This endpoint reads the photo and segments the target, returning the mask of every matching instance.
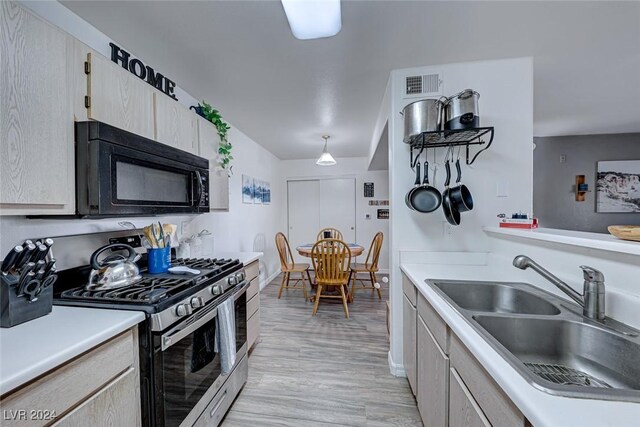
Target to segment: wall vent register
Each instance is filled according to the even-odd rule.
[[[435,96],[442,95],[442,90],[443,82],[441,73],[435,73],[431,74],[414,76],[409,76],[405,78],[405,94],[407,97],[416,96]]]

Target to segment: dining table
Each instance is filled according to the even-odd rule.
[[[363,246],[355,243],[347,243],[352,259],[352,263],[355,262],[355,258],[363,253],[365,249]],[[296,247],[296,250],[300,256],[311,258],[312,256],[312,249],[315,243],[308,243]],[[348,302],[351,303],[353,299],[350,293],[348,283],[345,286],[345,290]],[[316,285],[315,283],[312,283],[312,288],[315,289]],[[312,301],[316,298],[313,296],[308,299]]]

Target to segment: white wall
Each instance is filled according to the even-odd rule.
[[[488,252],[490,244],[482,230],[482,226],[496,225],[496,213],[517,211],[532,212],[533,72],[533,62],[531,58],[514,59],[453,64],[393,71],[390,78],[391,104],[389,119],[389,150],[390,192],[393,213],[390,226],[391,242],[390,298],[391,304],[391,341],[390,358],[392,364],[402,364],[402,296],[399,251],[429,251]],[[481,126],[495,126],[495,138],[491,147],[479,156],[473,166],[463,168],[463,180],[473,193],[475,207],[473,211],[462,214],[462,224],[445,235],[444,216],[441,210],[430,214],[423,214],[407,209],[404,200],[407,190],[412,186],[415,176],[409,166],[410,160],[409,147],[403,143],[403,118],[399,113],[403,107],[416,99],[402,99],[406,76],[443,72],[444,95],[452,95],[466,88],[472,88],[481,94],[479,105]],[[496,189],[499,184],[507,189],[508,197],[497,197]],[[444,174],[442,168],[437,177],[436,187],[443,188]],[[445,149],[437,149],[438,162],[442,163]]]
[[[234,148],[233,175],[230,185],[230,213],[213,213],[196,217],[192,216],[165,217],[162,222],[171,222],[179,225],[184,221],[191,222],[191,230],[206,228],[214,234],[216,251],[253,251],[255,237],[265,234],[266,250],[261,273],[266,278],[278,272],[277,257],[272,241],[274,233],[283,228],[283,198],[281,194],[281,181],[278,174],[279,159],[233,126],[228,137]],[[35,237],[83,234],[122,229],[117,224],[125,218],[94,220],[27,219],[23,217],[0,217],[0,250],[3,255],[14,245],[27,238]],[[109,58],[110,50],[108,44],[112,39],[67,9],[59,2],[21,2],[44,18]],[[243,205],[240,200],[240,180],[243,173],[271,182],[272,186],[272,203],[268,206]],[[176,87],[176,93],[181,103],[190,105],[196,102],[194,97]],[[151,222],[152,218],[129,218],[136,226],[144,226]],[[161,71],[164,64],[149,64]],[[144,52],[130,52],[139,55],[144,62]],[[117,43],[123,48],[128,50],[125,44]]]
[[[384,234],[385,238],[381,252],[379,264],[381,270],[386,271],[389,266],[389,245],[388,240],[389,220],[377,220],[377,208],[390,208],[386,206],[368,206],[368,200],[389,200],[388,171],[368,171],[368,158],[364,157],[357,158],[337,158],[336,166],[319,166],[315,164],[316,159],[294,160],[284,160],[280,163],[283,194],[286,194],[286,180],[294,180],[315,178],[319,179],[352,177],[356,179],[356,242],[368,248],[375,234],[381,230]],[[364,182],[374,182],[374,198],[364,198]],[[283,230],[286,230],[286,196],[284,202],[285,206],[284,218],[285,222]],[[368,220],[364,219],[367,212],[372,217]],[[392,210],[389,215],[394,215]]]

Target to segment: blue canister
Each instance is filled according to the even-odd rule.
[[[148,272],[154,274],[162,273],[166,273],[171,265],[170,261],[171,253],[171,247],[166,247],[164,248],[152,248],[147,250],[148,256]]]

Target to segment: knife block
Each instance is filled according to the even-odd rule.
[[[26,295],[17,296],[17,287],[18,281],[16,276],[12,275],[2,275],[0,278],[0,327],[5,328],[9,328],[31,320],[48,314],[52,311],[53,295],[53,286],[49,286],[40,293],[35,301],[30,301]]]

